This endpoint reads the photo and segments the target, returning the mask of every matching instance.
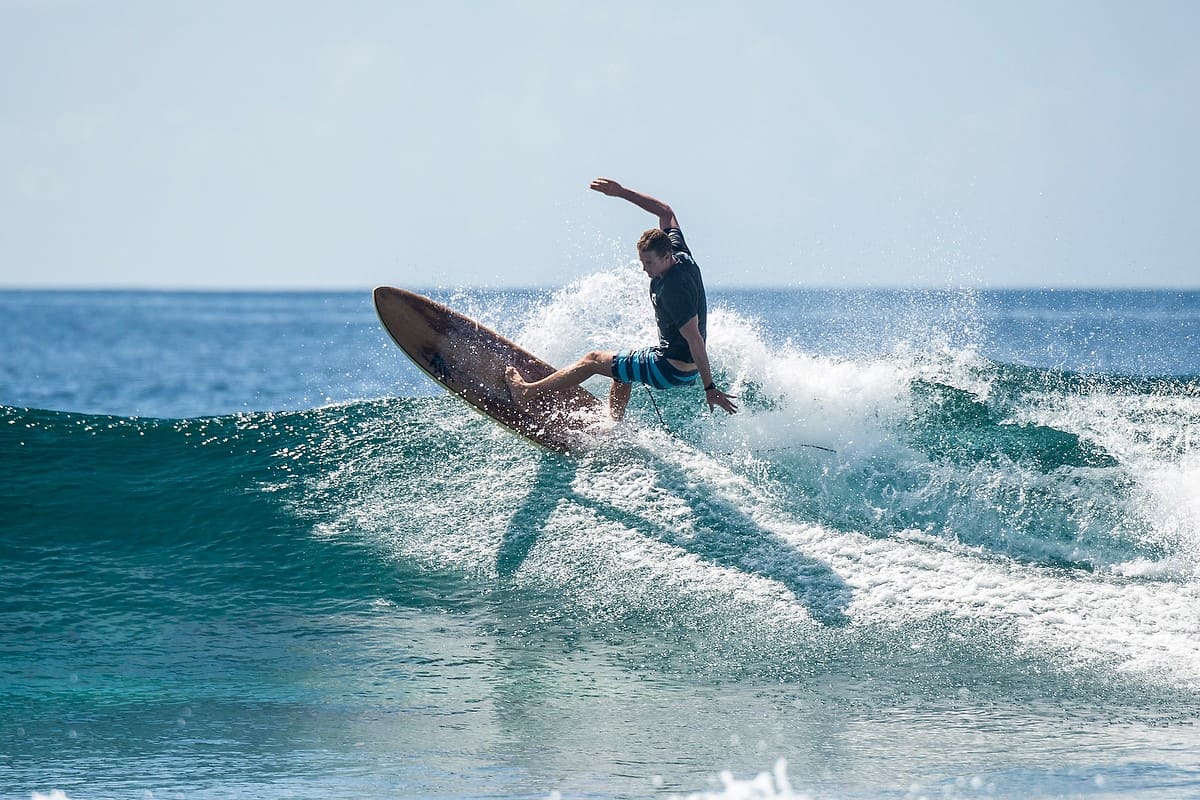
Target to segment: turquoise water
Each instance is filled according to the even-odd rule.
[[[505,432],[439,390],[403,359],[374,319],[369,294],[0,293],[0,796],[235,798],[788,796],[858,798],[957,797],[1200,797],[1200,292],[714,292],[709,341],[721,382],[742,397],[744,413],[730,419],[703,414],[698,393],[636,394],[629,416],[576,460],[550,455]],[[635,345],[653,331],[640,275],[616,269],[553,292],[443,292],[434,294],[560,364],[590,348]]]

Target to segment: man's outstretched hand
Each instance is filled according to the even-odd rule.
[[[597,178],[591,182],[589,189],[593,190],[609,196],[619,196],[624,189],[618,182],[607,178]]]

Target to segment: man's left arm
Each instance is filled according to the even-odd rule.
[[[705,391],[706,401],[711,412],[714,406],[719,406],[731,414],[737,412],[737,407],[732,401],[732,396],[727,395],[714,385],[705,341],[699,330],[698,316],[693,316],[679,329],[681,334],[689,345],[694,362],[697,366]]]

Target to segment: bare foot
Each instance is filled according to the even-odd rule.
[[[518,405],[523,405],[526,398],[527,389],[525,380],[514,366],[508,366],[505,371],[505,379],[514,402]]]

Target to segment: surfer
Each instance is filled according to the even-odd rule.
[[[535,382],[527,382],[514,366],[507,367],[505,376],[515,401],[521,403],[542,392],[575,386],[594,375],[604,375],[613,379],[609,397],[609,410],[614,419],[621,419],[630,398],[634,380],[659,389],[690,385],[701,379],[710,413],[716,405],[732,415],[737,409],[733,399],[715,386],[706,349],[706,298],[701,274],[684,239],[674,212],[666,203],[624,187],[617,182],[606,178],[598,178],[589,185],[592,190],[628,201],[657,217],[660,227],[644,231],[637,244],[638,256],[650,280],[650,294],[659,333],[659,346],[629,351],[591,351],[574,364]]]

